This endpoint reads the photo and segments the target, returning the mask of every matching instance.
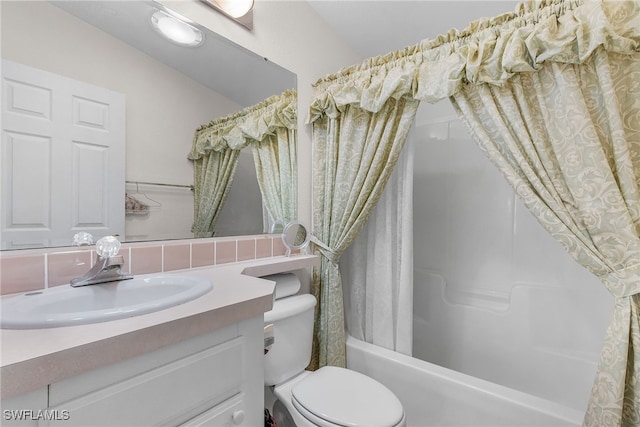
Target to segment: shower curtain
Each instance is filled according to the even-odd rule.
[[[333,99],[330,110],[341,110],[356,94],[365,109],[404,96],[415,100],[433,102],[449,97],[474,137],[539,221],[578,262],[597,275],[616,299],[616,306],[607,336],[584,424],[591,426],[640,426],[640,221],[640,85],[640,3],[636,1],[592,0],[545,0],[520,5],[516,12],[474,22],[465,31],[455,31],[387,55],[367,60],[361,67],[351,67],[332,77],[337,83],[326,90],[311,106],[312,115],[326,106],[325,99]],[[367,69],[371,78],[347,79],[348,75],[363,74]],[[314,133],[314,137],[322,142],[323,135]],[[336,313],[320,313],[330,319]]]
[[[482,149],[498,168],[528,208],[551,235],[556,238],[575,259],[599,278],[615,299],[614,316],[607,333],[601,359],[585,421],[588,426],[607,425],[621,413],[627,425],[640,425],[640,402],[634,401],[634,383],[640,380],[640,273],[640,130],[635,124],[640,113],[640,91],[637,87],[637,77],[640,73],[640,54],[621,55],[598,48],[578,66],[562,63],[547,63],[536,73],[523,73],[513,77],[501,87],[486,85],[467,85],[453,96],[454,105]],[[618,390],[615,385],[626,385]]]
[[[240,151],[250,145],[253,151],[257,177],[264,204],[271,218],[286,222],[297,218],[297,194],[296,189],[297,173],[296,138],[297,116],[297,91],[287,90],[281,94],[272,96],[261,102],[231,115],[214,120],[196,130],[191,151],[187,157],[194,162],[194,223],[192,229],[195,237],[212,237],[215,233],[215,222],[231,186]]]
[[[347,330],[355,338],[412,356],[413,340],[413,160],[414,133],[411,132],[396,166],[384,192],[368,219],[364,228],[344,255],[340,267],[343,278]]]
[[[332,79],[317,84],[316,89],[322,100],[312,117],[314,146],[313,228],[314,233],[311,237],[321,255],[320,265],[313,270],[312,292],[318,301],[310,369],[325,365],[346,366],[346,349],[344,327],[343,295],[339,265],[341,256],[357,236],[383,192],[404,145],[418,106],[417,101],[401,96],[375,106],[375,111],[367,110],[358,104],[367,100],[363,98],[346,105],[336,105],[339,98],[330,95],[330,89],[337,81]]]

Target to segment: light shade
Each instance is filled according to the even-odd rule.
[[[201,0],[201,1],[227,17],[231,19],[250,30],[253,28],[253,14],[254,0]]]
[[[234,18],[239,18],[245,15],[252,10],[254,4],[254,0],[215,0],[215,2],[225,13]]]
[[[151,17],[151,21],[154,28],[161,34],[168,39],[178,44],[191,47],[198,46],[203,42],[204,38],[202,32],[198,29],[184,21],[173,15],[161,10],[157,10]]]

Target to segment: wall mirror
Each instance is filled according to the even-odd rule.
[[[2,23],[3,95],[2,156],[7,164],[2,167],[2,249],[70,246],[77,231],[89,231],[97,239],[108,233],[99,223],[105,217],[123,214],[124,225],[115,231],[123,242],[190,238],[193,219],[193,166],[187,158],[196,128],[210,121],[225,116],[296,87],[295,74],[191,21],[191,25],[203,32],[203,42],[197,47],[180,46],[165,39],[153,28],[151,17],[156,10],[165,8],[154,1],[32,1],[0,2]],[[120,113],[108,110],[105,103],[83,95],[74,97],[70,120],[81,124],[79,134],[68,137],[75,143],[60,154],[50,150],[51,136],[41,135],[39,126],[48,119],[48,106],[34,113],[53,91],[38,85],[26,85],[5,76],[5,63],[51,74],[112,93],[124,107]],[[264,213],[250,150],[242,151],[231,190],[217,223],[217,236],[262,233]],[[104,133],[102,127],[112,126],[118,119],[122,123],[123,154],[113,158],[102,156],[100,144],[85,136],[91,130],[98,142]],[[73,222],[67,234],[39,236],[37,231],[49,229],[59,215],[70,217]],[[24,130],[6,129],[5,124],[18,112],[29,119]],[[60,197],[53,189],[61,176],[67,176],[72,193]],[[127,205],[125,214],[125,194],[147,206],[144,211],[135,211],[135,205]],[[32,196],[13,203],[13,196],[26,188]],[[77,179],[83,173],[89,177],[103,177],[92,184],[89,179]],[[122,183],[110,183],[109,178],[119,174]],[[13,167],[21,160],[30,167]],[[17,75],[25,75],[24,69],[18,67]],[[67,161],[70,165],[59,166],[60,159]],[[115,206],[116,214],[104,210]]]

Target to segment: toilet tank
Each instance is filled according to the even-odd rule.
[[[264,357],[264,369],[265,385],[277,385],[304,371],[310,362],[313,332],[315,297],[309,294],[303,294],[276,300],[271,311],[264,313],[264,325],[273,324],[273,330],[274,342],[268,353]]]

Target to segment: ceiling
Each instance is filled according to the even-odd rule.
[[[226,40],[209,33],[206,43],[195,51],[169,44],[158,36],[149,25],[132,25],[132,23],[148,21],[151,11],[158,7],[154,1],[148,0],[139,2],[104,0],[82,1],[54,0],[52,3],[157,58],[243,105],[251,105],[275,93],[279,93],[295,85],[295,77],[282,68],[230,43]],[[307,0],[311,6],[353,50],[364,58],[385,54],[415,44],[424,39],[431,39],[454,28],[461,30],[467,27],[469,23],[483,17],[492,17],[514,10],[519,1],[510,0]],[[238,73],[249,73],[244,79],[228,79],[222,77],[229,75],[238,77]],[[212,61],[211,58],[228,58],[224,61]],[[233,87],[233,81],[244,82]],[[263,93],[265,87],[270,88],[268,93]],[[270,86],[276,86],[278,90],[272,90]],[[245,83],[254,82],[254,86]]]
[[[309,4],[336,32],[356,52],[366,58],[392,52],[417,43],[425,39],[431,39],[454,28],[461,30],[467,27],[469,23],[484,17],[492,17],[509,12],[513,12],[520,1],[510,0],[415,0],[411,1],[393,0],[308,0]]]

